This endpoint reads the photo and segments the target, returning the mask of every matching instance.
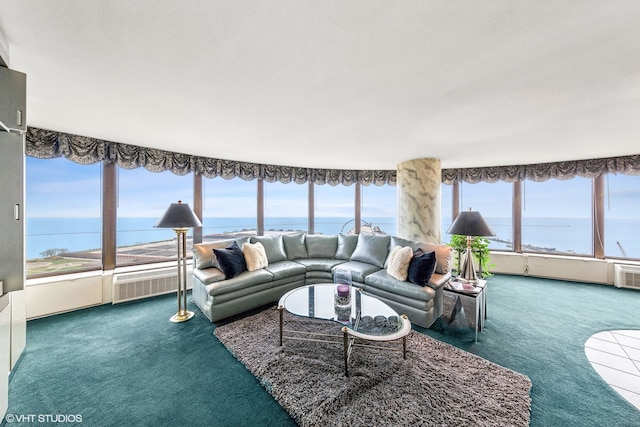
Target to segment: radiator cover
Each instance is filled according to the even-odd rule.
[[[177,292],[178,286],[177,267],[168,267],[159,269],[122,273],[115,273],[113,281],[113,289],[112,300],[113,304],[145,298],[164,294]],[[187,273],[187,284],[191,283],[190,277],[191,269],[190,267]]]
[[[614,285],[619,288],[640,289],[640,266],[635,265],[619,264],[614,264]]]

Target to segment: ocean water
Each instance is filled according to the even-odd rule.
[[[43,252],[51,249],[63,249],[69,251],[99,250],[101,246],[101,218],[27,218],[26,227],[26,244],[27,260],[42,257]],[[117,227],[117,245],[121,247],[173,239],[175,235],[174,230],[152,228],[158,218],[118,218]],[[203,235],[208,235],[256,229],[256,218],[204,218]],[[336,234],[349,231],[354,227],[353,219],[345,217],[326,217],[315,219],[315,233]],[[265,218],[265,230],[292,231],[301,230],[306,231],[308,227],[308,218]],[[395,218],[362,219],[377,226],[388,234],[396,234]]]
[[[101,246],[101,218],[28,218],[26,225],[26,243],[27,259],[39,258],[47,249],[63,249],[70,251],[99,250]],[[523,218],[522,240],[528,251],[559,252],[589,255],[592,251],[591,220],[583,218]],[[627,220],[608,220],[605,224],[605,253],[611,257],[640,258],[640,240],[636,238],[640,228],[640,220],[631,219]],[[158,218],[118,218],[117,246],[126,246],[173,239],[176,234],[170,229],[158,229],[152,228]],[[256,218],[204,218],[203,235],[207,235],[246,230],[255,230]],[[510,250],[511,232],[511,218],[491,218],[485,218],[497,235],[491,240],[490,249]],[[315,229],[316,233],[333,234],[348,231],[354,227],[353,220],[345,217],[316,218]],[[265,230],[291,231],[296,230],[307,230],[307,218],[265,218]],[[395,218],[362,218],[391,236],[397,234]],[[446,242],[450,237],[446,232],[451,222],[450,218],[442,218],[442,239]]]

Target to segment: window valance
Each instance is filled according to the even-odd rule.
[[[245,180],[263,179],[267,182],[298,183],[312,182],[316,184],[347,185],[358,183],[365,185],[396,185],[396,170],[364,170],[318,169],[262,164],[196,156],[143,147],[29,127],[26,136],[26,155],[38,158],[64,157],[79,164],[92,164],[97,162],[114,163],[125,169],[141,167],[153,172],[170,171],[178,175],[185,175],[192,172],[210,178],[221,177],[227,179],[239,177]],[[487,182],[529,180],[540,182],[550,179],[570,179],[576,176],[591,178],[606,174],[640,175],[640,154],[618,157],[522,165],[449,169],[442,169],[442,182],[446,184]]]
[[[539,182],[554,179],[567,180],[577,176],[591,178],[606,174],[613,174],[640,175],[640,155],[631,155],[627,156],[582,160],[522,165],[452,169],[442,169],[442,182],[446,184],[452,184],[460,182],[474,183],[483,182],[493,183],[498,181],[513,182],[521,180],[529,180]]]
[[[312,182],[316,184],[347,185],[358,183],[365,185],[396,185],[396,170],[362,170],[318,169],[262,164],[196,156],[143,147],[29,127],[26,136],[26,154],[33,157],[45,159],[49,158],[64,157],[79,164],[91,164],[99,162],[112,163],[126,169],[141,167],[153,172],[170,171],[178,175],[185,175],[192,172],[210,178],[220,177],[230,179],[238,177],[246,180],[263,179],[267,182],[298,183]]]

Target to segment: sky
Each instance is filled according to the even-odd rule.
[[[26,157],[26,203],[27,217],[101,217],[101,164],[79,165],[63,158],[44,160]],[[154,173],[141,168],[127,170],[118,168],[118,215],[128,217],[160,217],[170,204],[180,200],[193,206],[192,175],[178,176],[170,172]],[[575,178],[567,181],[552,180],[541,183],[526,181],[523,187],[523,217],[550,217],[589,218],[591,207],[591,179]],[[232,180],[217,179],[204,179],[204,217],[256,217],[256,181],[245,181],[238,178]],[[512,183],[495,183],[461,184],[461,209],[479,210],[484,217],[511,217]],[[640,218],[640,176],[611,175],[605,180],[606,194],[606,216],[612,218]],[[265,217],[307,217],[307,184],[265,183]],[[355,186],[333,186],[327,184],[315,187],[315,217],[352,217]],[[396,186],[362,186],[363,217],[396,217]],[[444,218],[450,216],[451,196],[450,186],[443,186],[441,197]]]
[[[101,213],[101,164],[79,165],[63,158],[45,160],[26,157],[26,173],[27,217],[99,217]],[[179,200],[193,207],[192,181],[193,175],[178,176],[170,172],[153,173],[141,168],[127,170],[118,168],[118,215],[130,217],[160,217],[170,204]],[[255,180],[247,181],[237,178],[228,181],[222,178],[205,179],[203,187],[204,194],[203,207],[203,217],[256,217],[257,184]],[[265,207],[265,216],[276,217],[307,217],[308,184],[283,183],[264,183]],[[355,194],[355,186],[332,186],[327,184],[315,187],[315,214],[319,217],[352,217]],[[396,217],[395,186],[363,186],[362,192],[363,212],[372,217]]]

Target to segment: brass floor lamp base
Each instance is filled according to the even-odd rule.
[[[174,323],[178,323],[186,321],[190,319],[194,316],[194,312],[188,311],[177,312],[174,316],[170,317],[170,321]]]

